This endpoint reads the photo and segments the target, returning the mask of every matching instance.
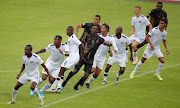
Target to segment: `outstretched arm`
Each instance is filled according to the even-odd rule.
[[[130,60],[133,61],[133,55],[132,44],[131,44],[129,45],[128,45],[131,53]]]
[[[42,49],[34,53],[37,54],[46,52],[46,51],[45,47],[44,49]]]
[[[17,78],[18,80],[20,76],[22,72],[23,72],[25,68],[25,64],[23,64],[21,68],[21,70],[19,74],[18,73]]]
[[[169,49],[168,51],[166,40],[163,40],[164,48],[165,46],[167,55],[169,54]]]
[[[76,27],[75,34],[77,37],[78,39],[78,32],[79,28],[82,28],[82,25],[81,24],[77,24]]]

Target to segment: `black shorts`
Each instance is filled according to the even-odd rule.
[[[91,73],[92,64],[89,64],[85,62],[82,62],[81,59],[78,63],[78,64],[75,65],[75,69],[77,69],[78,70],[78,72],[84,63],[84,72],[88,72],[90,75]]]

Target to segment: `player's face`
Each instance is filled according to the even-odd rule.
[[[95,34],[98,33],[98,28],[95,26],[93,26],[91,30],[91,34]]]
[[[67,35],[69,36],[73,34],[73,29],[69,28],[67,28],[66,31]]]
[[[157,7],[156,8],[158,11],[162,9],[162,5],[161,4],[157,4]]]
[[[160,21],[159,23],[159,27],[160,29],[165,27],[166,25],[164,21]]]
[[[141,10],[139,8],[135,8],[134,10],[135,14],[136,15],[140,14]]]
[[[31,54],[32,49],[29,47],[25,47],[25,55]]]
[[[54,45],[60,45],[61,44],[61,40],[57,37],[55,37],[54,40]]]
[[[107,33],[108,32],[108,28],[107,30],[106,28],[103,24],[101,27],[101,33]]]
[[[122,29],[118,28],[116,30],[116,35],[120,35],[122,33]]]
[[[99,17],[94,17],[93,23],[96,25],[98,25],[100,21]]]

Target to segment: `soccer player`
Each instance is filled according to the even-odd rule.
[[[123,74],[125,72],[126,62],[126,51],[125,53],[126,45],[130,46],[129,47],[131,52],[130,60],[133,61],[132,47],[130,43],[130,39],[129,41],[128,37],[123,34],[121,34],[123,30],[121,27],[117,27],[115,33],[115,35],[113,37],[115,41],[116,45],[118,49],[118,52],[116,53],[113,52],[115,51],[112,51],[108,60],[106,68],[104,74],[104,81],[103,79],[102,84],[106,84],[107,78],[109,71],[109,70],[114,63],[118,62],[120,69],[118,74],[116,74],[116,78],[115,83],[117,84],[119,81],[119,76]]]
[[[36,87],[37,83],[39,79],[39,64],[41,64],[44,69],[47,73],[49,77],[50,81],[52,80],[48,70],[44,64],[41,58],[37,55],[33,53],[32,52],[32,47],[31,45],[27,45],[25,48],[25,53],[22,57],[22,62],[23,64],[20,72],[17,76],[17,79],[19,79],[16,85],[13,89],[12,96],[12,100],[7,103],[8,104],[15,104],[15,100],[18,89],[22,86],[30,81],[31,81],[31,87],[30,87],[33,92],[38,96],[40,103],[40,105],[43,105],[44,103],[42,98],[39,93],[37,88]],[[21,76],[21,74],[24,70],[24,68],[26,72]]]
[[[101,44],[97,50],[95,55],[94,58],[93,65],[91,71],[91,72],[95,72],[91,77],[85,84],[87,88],[90,88],[90,82],[91,82],[98,77],[103,68],[105,60],[106,60],[106,56],[109,49],[109,46],[108,46]],[[101,28],[101,32],[100,37],[102,37],[106,42],[111,43],[114,49],[114,52],[117,53],[118,49],[115,42],[113,37],[112,36],[107,34],[109,31],[109,25],[104,23],[105,24],[102,24]]]
[[[77,24],[76,27],[75,34],[78,38],[78,32],[79,28],[84,28],[84,31],[80,39],[80,40],[82,43],[85,39],[87,34],[91,34],[91,30],[93,26],[97,26],[98,28],[98,32],[100,32],[100,27],[99,23],[101,19],[100,15],[95,15],[94,18],[93,23],[89,23]]]
[[[84,46],[81,41],[77,38],[75,34],[73,34],[74,30],[75,29],[71,26],[69,26],[66,31],[68,36],[68,40],[67,44],[69,49],[69,57],[62,63],[60,71],[58,75],[60,78],[60,80],[58,82],[57,93],[60,93],[60,89],[62,82],[64,78],[64,72],[70,68],[78,63],[80,59],[79,50],[79,46],[81,49],[81,59],[84,63],[85,60],[84,55]]]
[[[166,19],[167,21],[167,25],[168,23],[167,13],[163,10],[162,11],[163,6],[162,2],[157,2],[156,9],[151,10],[147,16],[145,17],[149,18],[150,16],[150,23],[151,23],[153,28],[158,26],[159,25],[159,21],[163,19]],[[143,46],[147,43],[148,43],[145,39],[144,42],[143,42],[139,45],[136,47],[139,48]],[[149,29],[148,25],[146,28],[147,33],[148,35]]]
[[[146,17],[141,14],[141,7],[139,6],[135,6],[134,13],[135,11],[135,16],[132,17],[131,26],[132,24],[132,29],[131,36],[129,38],[130,42],[131,40],[133,51],[134,49],[134,60],[133,64],[137,64],[138,60],[137,53],[137,46],[145,40],[145,32],[147,24],[149,26],[149,30],[153,29],[152,28],[152,26]]]
[[[159,80],[163,80],[159,74],[164,64],[164,60],[163,55],[160,49],[160,43],[163,39],[164,48],[165,46],[167,55],[169,54],[169,51],[167,47],[166,40],[167,33],[165,29],[166,25],[167,25],[167,21],[164,19],[159,22],[159,27],[156,27],[154,28],[147,34],[146,39],[148,42],[148,44],[144,52],[143,57],[138,63],[133,71],[130,75],[130,78],[133,78],[136,72],[141,65],[145,62],[147,58],[150,58],[154,55],[158,58],[160,62],[159,64],[156,72],[155,75]]]
[[[63,43],[61,43],[62,39],[62,37],[58,35],[57,34],[54,38],[54,44],[49,44],[47,47],[40,50],[36,52],[36,54],[43,53],[47,51],[52,53],[51,54],[47,60],[45,64],[47,67],[51,75],[53,80],[52,81],[51,83],[50,81],[46,83],[46,84],[43,88],[39,90],[40,95],[44,98],[43,93],[46,89],[47,89],[53,84],[56,79],[57,79],[60,68],[60,64],[61,65],[64,58],[64,56],[69,56],[69,50],[67,45]],[[48,75],[46,71],[44,70],[42,71],[43,75],[42,73],[42,78],[40,78],[37,84],[37,87],[47,79]],[[30,95],[34,95],[34,92],[32,91],[31,90]],[[50,91],[52,92],[56,92],[55,88],[54,90]]]
[[[83,53],[85,53],[84,58],[85,56],[86,61],[84,62],[80,60],[78,63],[78,64],[75,65],[75,69],[69,73],[68,77],[64,81],[61,87],[61,89],[64,89],[65,86],[71,77],[73,77],[77,72],[78,74],[78,72],[83,65],[84,65],[84,72],[85,70],[84,76],[81,77],[81,78],[74,87],[75,91],[75,92],[79,92],[78,87],[79,85],[83,86],[84,82],[88,77],[91,73],[92,63],[93,65],[94,56],[99,46],[102,44],[109,46],[110,46],[112,45],[108,43],[96,33],[100,32],[99,31],[97,26],[93,26],[91,30],[91,34],[87,34],[87,35],[83,44],[84,44],[85,48],[85,52]]]

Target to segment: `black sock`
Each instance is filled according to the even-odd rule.
[[[77,83],[77,85],[79,85],[83,83],[84,82],[84,78],[82,76],[81,78]]]

